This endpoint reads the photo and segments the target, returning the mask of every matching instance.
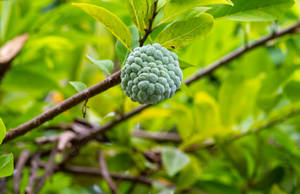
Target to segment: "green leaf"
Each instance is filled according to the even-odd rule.
[[[125,62],[130,52],[129,51],[119,40],[117,40],[115,45],[116,53],[118,59],[121,65],[123,65]]]
[[[0,156],[0,177],[6,177],[12,175],[13,173],[14,168],[13,155],[12,153],[9,154]]]
[[[2,142],[5,137],[6,132],[6,128],[4,123],[3,122],[1,118],[0,119],[0,146]]]
[[[153,184],[153,193],[158,194],[173,194],[175,192],[174,189],[175,188],[169,188],[165,185],[159,182],[155,181]]]
[[[167,172],[167,173],[169,176],[173,176],[182,169],[190,162],[189,158],[186,154],[179,150],[174,148],[168,147],[166,148],[164,148],[162,152],[162,157],[163,165]]]
[[[288,82],[284,88],[284,92],[285,92],[289,99],[295,102],[299,101],[300,99],[300,83],[299,81],[295,81],[293,80],[289,82]]]
[[[140,32],[144,32],[144,29],[147,28],[147,21],[145,21],[146,17],[148,13],[148,2],[144,0],[126,0],[128,1],[129,9],[129,13],[130,13],[133,20],[137,27]]]
[[[180,59],[179,58],[179,63],[180,67],[182,70],[190,67],[195,67],[195,65],[188,62],[184,61]]]
[[[96,60],[91,57],[87,55],[86,57],[94,64],[96,65],[108,75],[112,72],[114,65],[114,63],[110,60]]]
[[[132,39],[132,45],[131,49],[133,50],[135,48],[139,46],[139,33],[137,27],[134,25],[133,25],[129,27],[130,33],[131,31]]]
[[[156,42],[160,43],[163,47],[175,49],[180,48],[186,46],[196,39],[207,34],[212,28],[214,21],[212,16],[208,14],[201,14],[201,15],[197,17],[191,18],[185,21],[180,21],[173,23],[168,26],[162,31],[161,31],[156,40]]]
[[[82,3],[73,3],[72,5],[76,6],[82,9],[87,13],[95,18],[105,25],[108,30],[118,39],[130,50],[131,48],[131,35],[129,30],[125,24],[113,13],[109,11],[104,8],[90,4]]]
[[[298,157],[300,157],[300,150],[298,145],[296,141],[292,139],[292,137],[287,133],[283,130],[279,130],[275,129],[272,135],[272,136],[276,142],[277,143],[283,147],[281,148],[285,148],[285,150],[289,151],[289,153],[294,155]]]
[[[225,0],[190,0],[186,1],[180,0],[170,0],[170,1],[166,6],[164,12],[163,18],[160,24],[172,21],[186,11],[192,8],[201,6],[217,4],[226,4],[231,5],[233,4],[229,1]]]
[[[263,177],[259,180],[257,182],[254,188],[255,189],[259,189],[261,190],[266,189],[266,190],[270,189],[272,185],[278,183],[283,179],[285,171],[283,166],[277,166],[272,169],[272,170],[265,172]]]
[[[199,178],[201,174],[201,170],[200,165],[195,157],[191,157],[191,161],[182,171],[178,177],[177,181],[176,182],[176,186],[178,190],[181,190],[189,187],[193,185]]]
[[[221,17],[225,17],[229,19],[241,21],[268,21],[278,19],[289,7],[293,5],[294,1],[292,0],[250,0],[252,1],[246,0],[232,0],[234,6],[222,5],[217,5],[212,9],[207,12],[210,13],[216,18]]]
[[[47,71],[42,71],[32,70],[28,68],[22,67],[20,68],[15,68],[11,69],[9,74],[7,74],[7,75],[1,84],[1,86],[7,90],[12,90],[16,91],[27,92],[31,94],[29,95],[38,95],[43,92],[49,92],[49,90],[52,90],[60,88],[59,87],[57,79],[54,78],[50,76],[49,75]]]
[[[80,92],[86,89],[87,88],[86,84],[82,83],[84,82],[76,81],[70,81],[69,83],[74,87],[77,92]]]
[[[193,94],[192,93],[189,89],[187,85],[182,81],[181,84],[180,90],[182,91],[188,96],[192,98],[193,98]]]
[[[281,65],[284,61],[286,56],[285,55],[280,48],[279,48],[272,46],[270,47],[267,48],[267,49],[270,57],[274,64],[277,66]]]

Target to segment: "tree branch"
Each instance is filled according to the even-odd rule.
[[[34,194],[39,193],[40,190],[43,186],[45,182],[48,177],[52,176],[53,173],[56,165],[55,164],[55,158],[57,151],[58,151],[56,147],[54,147],[51,152],[49,160],[45,168],[44,173],[33,192]]]
[[[5,139],[3,140],[3,144],[19,136],[23,135],[28,132],[35,128],[52,119],[56,116],[69,109],[73,107],[86,99],[94,96],[120,83],[121,82],[120,75],[120,71],[112,75],[107,78],[101,82],[91,87],[84,90],[84,91],[80,92],[69,98],[45,112],[33,119],[8,132],[7,133]]]
[[[20,154],[20,155],[17,163],[15,172],[13,176],[13,186],[14,194],[19,194],[20,192],[20,183],[22,176],[22,172],[25,165],[30,157],[30,153],[27,149]]]
[[[68,166],[70,167],[66,167],[59,169],[58,170],[58,171],[62,171],[68,173],[83,175],[94,176],[101,176],[102,178],[102,174],[100,170],[101,169],[95,168],[86,167],[76,166]],[[129,175],[126,175],[114,173],[110,173],[110,175],[113,179],[120,180],[135,182],[148,185],[152,185],[152,180],[146,177],[142,176],[137,177]]]
[[[0,190],[1,194],[6,194],[6,189],[7,191],[6,184],[6,177],[2,177],[1,179],[0,177]]]
[[[231,138],[224,143],[229,143],[233,141],[235,141],[243,137],[248,136],[252,134],[262,132],[260,131],[266,130],[271,128],[288,120],[289,119],[294,117],[300,115],[300,108],[296,109],[294,109],[282,117],[277,118],[270,121],[268,121],[262,125],[255,128],[251,129],[244,133],[242,133]]]
[[[29,182],[26,188],[26,189],[25,193],[27,194],[31,194],[33,193],[33,189],[36,181],[38,178],[38,172],[37,172],[39,168],[39,165],[38,164],[40,160],[40,156],[41,154],[42,153],[39,152],[35,153],[31,161],[31,174],[29,178]]]
[[[167,141],[175,142],[176,143],[180,143],[182,140],[180,136],[176,133],[169,133],[171,132],[166,133],[164,132],[150,133],[144,130],[134,130],[136,131],[132,131],[131,134],[132,136],[137,137],[148,139],[150,139],[156,141],[162,142]]]
[[[229,144],[239,139],[252,134],[261,132],[261,131],[269,129],[288,120],[289,119],[294,117],[300,115],[300,108],[296,108],[298,109],[294,109],[282,117],[270,120],[271,121],[266,121],[263,125],[250,129],[245,132],[234,136],[227,139],[222,143],[226,144]],[[197,145],[187,148],[185,151],[191,152],[202,148],[214,147],[216,144],[216,142],[215,141],[211,141],[206,143],[205,142],[201,145]]]
[[[134,176],[118,174],[113,173],[109,173],[106,168],[102,163],[101,170],[96,168],[83,167],[77,166],[71,166],[67,167],[64,165],[68,160],[68,159],[52,168],[56,171],[61,171],[69,173],[92,176],[102,176],[104,179],[108,175],[114,179],[117,179],[131,181],[135,183],[140,183],[148,185],[152,185],[153,181],[144,176],[134,177]],[[224,141],[225,145],[233,142],[245,136],[250,135],[275,126],[282,123],[291,118],[300,114],[300,108],[297,108],[284,115],[284,116],[267,121],[262,125],[252,129],[249,129],[248,132],[239,134]],[[144,156],[154,163],[161,163],[161,151],[148,151],[144,152]],[[213,141],[205,141],[200,145],[192,146],[185,150],[185,151],[189,152],[201,149],[213,147],[216,143]],[[153,137],[146,134],[142,134],[144,137],[152,139]],[[164,133],[168,136],[171,134],[172,136],[174,135],[178,136],[174,133]],[[43,167],[47,165],[44,163],[39,164]],[[99,156],[99,161],[101,161],[100,158],[104,158]],[[160,164],[157,169],[161,168]],[[90,125],[87,121],[84,122]],[[179,139],[175,139],[176,142]],[[106,169],[104,173],[103,169]],[[114,187],[109,186],[112,188]],[[85,121],[80,121],[83,122]]]
[[[188,85],[189,85],[198,80],[213,72],[213,71],[234,60],[244,54],[260,46],[264,45],[269,41],[283,36],[289,34],[296,32],[296,31],[300,26],[300,22],[297,23],[284,29],[261,38],[245,47],[240,48],[225,56],[219,60],[205,68],[200,71],[189,78],[183,82]],[[130,118],[141,112],[146,109],[152,106],[152,105],[147,104],[149,105],[142,105],[134,109],[130,112],[115,120],[100,127],[94,129],[89,135],[84,136],[83,135],[79,141],[83,141],[93,139],[98,133],[102,133],[112,128],[121,122]]]
[[[297,30],[300,26],[300,20],[299,22],[286,28],[263,37],[259,39],[252,43],[250,43],[246,46],[244,46],[236,50],[225,56],[219,60],[190,77],[186,80],[185,81],[185,85],[189,85],[200,78],[211,73],[212,72],[216,69],[230,62],[239,57],[247,52],[256,48],[260,46],[264,46],[269,41],[283,36],[289,34],[297,33]]]
[[[12,130],[7,133],[3,143],[6,143],[11,140],[26,133],[39,126],[45,122],[50,120],[61,113],[67,110],[83,101],[87,98],[89,98],[110,88],[120,83],[120,70],[103,81],[67,99],[61,103],[52,108],[33,119],[22,125]],[[186,80],[185,79],[185,84],[189,85],[194,82],[203,77],[211,73],[218,68],[230,62],[251,50],[264,45],[269,41],[283,36],[289,34],[296,33],[298,28],[300,27],[300,22],[297,23],[277,32],[275,32],[256,41],[246,47],[240,48],[225,56],[211,65],[203,69]],[[151,105],[141,105],[141,106],[128,113],[123,117],[119,118],[112,122],[107,124],[102,127],[95,130],[99,132],[103,130],[107,130],[119,123],[133,116],[147,108]],[[85,136],[85,139],[92,138],[91,136]],[[97,134],[96,132],[91,135]]]
[[[153,30],[152,28],[154,20],[157,14],[158,14],[157,9],[158,0],[155,0],[154,5],[152,16],[149,21],[149,25],[147,29],[145,29],[145,33],[143,37],[141,38],[139,42],[141,47],[142,45],[143,47],[143,45],[147,38],[151,33]]]
[[[99,157],[100,171],[102,176],[105,180],[109,186],[112,193],[114,194],[118,194],[118,190],[116,185],[112,179],[107,169],[107,166],[103,155],[101,151],[99,151]]]
[[[25,43],[28,38],[28,34],[25,34],[18,36],[12,40],[8,41],[4,46],[0,48],[0,83],[3,78],[5,74],[10,68],[10,64],[19,53],[23,47]]]

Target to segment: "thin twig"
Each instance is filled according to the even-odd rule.
[[[148,36],[152,33],[153,29],[152,28],[154,20],[157,14],[158,14],[157,9],[158,0],[155,0],[154,5],[152,16],[149,20],[149,25],[147,29],[145,29],[145,33],[143,37],[141,38],[139,42],[140,43],[140,47],[141,45],[142,47],[145,42]]]
[[[71,125],[71,129],[75,132],[80,135],[86,135],[90,133],[90,131],[85,125],[75,122],[74,121]]]
[[[169,141],[177,143],[180,143],[182,140],[180,136],[176,133],[170,133],[162,132],[150,133],[144,130],[134,130],[136,131],[132,131],[131,134],[132,136],[137,137],[148,139],[149,139],[160,142]]]
[[[59,169],[58,170],[58,171],[62,171],[68,173],[83,175],[92,176],[101,176],[102,178],[102,174],[99,168],[94,168],[78,166],[69,166]],[[143,176],[137,176],[139,177],[128,175],[126,175],[114,173],[110,173],[110,175],[113,179],[127,181],[135,182],[148,185],[152,185],[153,180]]]
[[[38,176],[37,172],[39,168],[39,165],[38,164],[40,160],[41,153],[40,152],[36,152],[38,153],[35,153],[31,161],[31,171],[29,179],[29,182],[26,188],[26,194],[33,194],[33,190],[35,183],[38,178]]]
[[[52,176],[53,171],[54,173],[55,163],[55,157],[57,153],[57,151],[58,151],[56,147],[54,147],[51,152],[48,163],[47,164],[45,168],[43,176],[41,177],[35,189],[34,190],[34,194],[38,193],[43,186],[47,178]]]
[[[89,98],[85,98],[87,99],[85,100],[83,105],[82,108],[82,113],[84,119],[86,116],[87,111],[88,107],[87,105],[88,101]]]
[[[237,140],[243,137],[248,136],[252,134],[262,132],[260,131],[266,130],[271,128],[288,120],[289,119],[294,117],[300,115],[300,107],[299,109],[295,109],[290,112],[282,117],[274,119],[270,121],[268,121],[264,124],[253,129],[251,129],[244,133],[242,133],[233,137],[228,139],[225,143],[229,143]]]
[[[47,144],[50,143],[54,143],[58,141],[60,134],[59,135],[47,136],[40,137],[35,139],[35,143],[39,145]]]
[[[60,135],[58,140],[58,144],[57,146],[58,152],[63,152],[63,149],[64,151],[72,139],[74,139],[76,136],[76,134],[70,131],[66,131],[68,132],[65,132],[61,134]]]
[[[20,183],[22,176],[23,169],[25,165],[30,157],[30,153],[27,149],[20,154],[16,167],[15,172],[13,176],[13,186],[14,194],[19,194],[20,192]]]
[[[35,128],[52,119],[63,112],[75,106],[86,99],[87,97],[89,98],[94,96],[120,83],[121,82],[120,75],[120,71],[113,74],[101,82],[83,91],[78,93],[62,102],[62,103],[58,104],[52,108],[31,120],[21,125],[14,129],[7,132],[5,139],[3,140],[3,144],[30,131]]]
[[[103,81],[67,99],[61,103],[52,108],[26,123],[12,130],[7,133],[3,143],[7,143],[9,141],[26,133],[39,126],[45,122],[50,120],[61,113],[67,110],[85,100],[88,95],[89,98],[110,88],[120,83],[120,70]],[[300,27],[300,22],[295,24],[277,32],[262,38],[245,47],[240,48],[225,56],[211,65],[203,69],[197,73],[185,80],[185,84],[189,85],[201,78],[211,73],[215,70],[224,65],[236,59],[247,52],[256,48],[264,45],[269,41],[283,36],[289,34],[296,33],[298,28]],[[103,128],[107,129],[114,126],[122,121],[127,119],[133,116],[147,108],[151,105],[143,105],[129,113],[127,113],[128,117],[118,119],[106,125],[101,128],[95,129],[101,132]],[[91,138],[90,136],[85,138]]]
[[[223,143],[224,144],[230,144],[242,138],[253,134],[258,133],[264,130],[270,129],[273,127],[286,121],[289,119],[294,117],[300,115],[300,107],[299,109],[295,109],[291,111],[282,117],[274,119],[270,121],[268,121],[262,125],[248,130],[246,132],[242,133],[239,134],[224,140]],[[186,149],[185,151],[191,152],[197,150],[205,148],[215,147],[216,143],[215,141],[210,141],[206,143],[202,143],[202,145],[195,145]]]
[[[1,194],[6,194],[6,189],[7,191],[6,186],[6,177],[2,177],[1,179],[0,177],[0,190]]]
[[[104,157],[101,151],[99,151],[99,161],[101,173],[103,177],[109,186],[112,193],[114,194],[118,194],[118,190],[116,185],[112,179],[108,171]]]

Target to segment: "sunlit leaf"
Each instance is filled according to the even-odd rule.
[[[183,60],[179,59],[179,63],[180,67],[182,70],[190,67],[195,67],[195,65],[187,62]]]
[[[207,12],[211,13],[215,18],[222,17],[224,17],[235,20],[244,21],[265,21],[274,20],[278,18],[283,14],[285,10],[293,5],[294,1],[292,0],[263,0],[265,1],[257,0],[250,0],[252,1],[244,0],[232,0],[233,5],[235,6],[223,5],[219,5],[213,6],[215,7]]]
[[[119,40],[117,40],[115,46],[116,52],[116,56],[117,54],[118,59],[122,65],[126,63],[125,62],[130,52],[129,51]]]
[[[130,50],[131,48],[131,41],[132,41],[130,32],[126,25],[113,13],[109,11],[102,7],[96,6],[91,4],[81,3],[73,3],[72,5],[76,6],[82,9],[90,15],[94,17],[94,18],[98,20],[105,25],[108,30],[117,38]]]
[[[1,155],[0,158],[0,177],[4,177],[12,175],[14,169],[13,154],[12,153],[5,155]]]
[[[132,18],[140,32],[144,32],[144,28],[145,30],[147,27],[147,22],[149,21],[145,21],[146,17],[148,13],[148,2],[144,0],[127,0],[129,5],[129,13],[131,14]]]
[[[114,65],[114,63],[110,60],[96,60],[91,57],[87,55],[86,57],[94,64],[96,65],[103,71],[108,75],[112,72]]]
[[[175,49],[180,48],[186,46],[196,39],[207,34],[212,28],[214,21],[212,16],[208,14],[201,14],[201,15],[197,17],[191,18],[185,21],[179,21],[171,24],[164,29],[158,36],[156,40],[156,42],[160,43],[163,46],[167,48]]]
[[[84,82],[76,81],[70,81],[69,83],[74,87],[77,92],[80,92],[86,89],[87,88],[86,84],[82,83]]]
[[[201,173],[201,168],[199,163],[198,163],[196,158],[190,156],[191,161],[190,162],[180,173],[178,178],[176,182],[177,182],[177,189],[181,190],[189,187],[195,183],[200,177]]]
[[[168,148],[164,148],[162,152],[162,157],[163,165],[166,170],[168,175],[171,176],[173,176],[187,165],[190,161],[189,157],[186,154],[179,150],[175,148],[167,147]]]
[[[165,7],[164,11],[164,15],[161,23],[169,22],[173,20],[177,17],[179,16],[186,11],[192,8],[202,6],[217,4],[225,4],[232,5],[232,3],[228,0],[190,0],[186,1],[180,0],[169,0],[169,1]]]

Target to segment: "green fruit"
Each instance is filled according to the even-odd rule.
[[[177,55],[156,43],[154,44],[135,48],[133,52],[128,57],[124,66],[121,71],[121,85],[127,96],[131,98],[132,101],[137,101],[142,104],[156,104],[166,99],[171,98],[175,94],[176,90],[180,87],[182,78],[182,72],[179,66],[179,63]]]

